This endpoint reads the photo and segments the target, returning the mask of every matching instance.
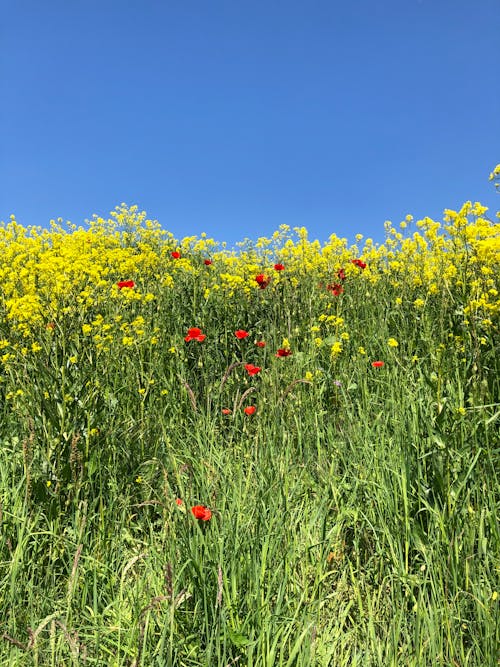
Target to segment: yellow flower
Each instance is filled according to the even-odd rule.
[[[304,379],[309,382],[312,382],[314,377],[313,373],[309,371],[308,370],[305,374],[305,375]]]
[[[391,347],[398,347],[399,344],[397,340],[391,337],[391,338],[388,339],[387,344]]]
[[[358,353],[361,355],[366,355],[366,351],[364,347],[362,346],[361,345],[358,349]]]
[[[342,344],[340,341],[336,341],[331,347],[330,354],[332,358],[333,359],[337,357],[342,351]]]
[[[78,359],[76,355],[73,355],[69,357],[69,362],[72,364],[76,364]]]

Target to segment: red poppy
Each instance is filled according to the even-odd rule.
[[[385,364],[385,362],[383,361],[374,361],[371,363],[372,367],[376,368],[380,368],[384,366]]]
[[[240,340],[245,338],[248,337],[249,333],[247,331],[243,330],[238,330],[236,331],[235,332],[235,336]]]
[[[362,269],[363,270],[366,268],[367,264],[362,261],[363,260],[357,259],[352,259],[351,262],[356,266]]]
[[[249,363],[245,365],[245,368],[249,375],[252,376],[258,374],[262,370],[261,367],[257,367],[250,363]]]
[[[194,327],[189,329],[187,334],[184,339],[187,343],[188,342],[192,340],[195,340],[199,342],[203,342],[205,340],[206,336],[207,335],[202,334],[202,333],[201,329],[197,327]]]
[[[205,265],[208,266],[212,264],[212,260],[210,259],[205,259],[204,262]]]
[[[346,279],[346,275],[344,270],[342,267],[337,273],[339,280],[343,281]]]
[[[264,341],[256,341],[255,344],[257,347],[262,348],[266,346],[266,342]]]
[[[208,521],[212,518],[212,513],[210,509],[203,505],[192,506],[191,511],[195,518],[204,521]]]
[[[131,280],[126,280],[128,281],[121,281],[117,283],[117,285],[119,289],[128,288],[134,288],[135,286],[135,282]]]
[[[334,283],[336,284],[328,284],[327,286],[327,290],[329,290],[334,296],[338,296],[344,292],[344,289],[342,285],[338,283]]]
[[[274,265],[274,270],[277,271],[283,271],[285,268],[283,264],[279,263],[278,263]]]
[[[231,409],[226,408],[222,408],[221,412],[222,412],[223,415],[230,415],[232,413]]]
[[[270,282],[270,278],[267,277],[263,274],[259,274],[255,277],[255,281],[259,284],[260,289],[265,289],[268,285]]]
[[[179,259],[181,256],[180,252],[176,251],[172,251],[174,252],[171,252],[171,257],[174,259]]]
[[[286,357],[291,355],[292,353],[290,349],[278,349],[277,354],[276,352],[276,357]]]
[[[248,406],[244,408],[244,413],[247,415],[253,415],[256,411],[256,407],[254,406]]]
[[[182,506],[183,502],[182,499],[178,498],[176,498],[175,502],[177,506]]]

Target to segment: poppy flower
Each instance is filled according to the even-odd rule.
[[[201,329],[197,327],[194,327],[189,329],[187,334],[184,339],[187,343],[188,342],[192,340],[195,340],[199,342],[203,342],[205,340],[206,336],[207,335],[202,334],[202,333]]]
[[[328,291],[330,291],[334,296],[338,296],[344,292],[344,289],[342,285],[338,283],[334,283],[336,284],[328,284],[327,287]]]
[[[135,282],[131,280],[126,280],[128,281],[119,281],[117,284],[117,285],[120,290],[124,288],[134,288],[135,286]]]
[[[292,353],[290,349],[285,349],[281,348],[280,350],[279,348],[276,354],[276,357],[286,357],[291,355]]]
[[[362,269],[363,270],[366,268],[367,264],[362,261],[363,260],[357,259],[352,259],[351,262],[356,266]]]
[[[204,521],[208,521],[212,518],[212,513],[210,509],[203,505],[198,505],[191,508],[192,513],[196,519]]]
[[[259,284],[260,289],[265,289],[268,285],[270,282],[270,278],[267,277],[263,274],[259,274],[255,277],[255,281]]]
[[[374,361],[371,363],[372,367],[376,368],[380,368],[384,366],[385,364],[385,362],[383,361]]]
[[[179,259],[181,256],[180,252],[176,251],[172,251],[174,252],[171,252],[171,257],[174,259]]]
[[[337,273],[337,278],[338,276],[339,280],[344,281],[346,278],[345,270],[342,267]]]
[[[182,499],[178,498],[176,498],[175,502],[177,506],[182,506],[183,502]]]
[[[212,260],[210,259],[205,259],[204,262],[205,265],[208,266],[212,264]]]
[[[279,263],[278,263],[274,265],[274,270],[277,271],[283,271],[285,268],[283,264]]]
[[[231,409],[226,408],[222,408],[221,412],[222,412],[223,415],[230,415],[232,413]]]
[[[249,363],[245,365],[245,368],[249,375],[252,376],[258,374],[262,370],[261,367],[257,367],[250,363]]]
[[[264,341],[256,341],[255,344],[257,347],[262,348],[266,346],[266,342]]]
[[[243,330],[238,330],[236,331],[235,332],[235,336],[239,339],[241,340],[245,338],[249,335],[247,331]]]
[[[254,406],[248,406],[244,408],[244,413],[247,415],[253,415],[256,411],[256,407]]]

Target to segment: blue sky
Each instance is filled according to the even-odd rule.
[[[359,232],[382,241],[384,220],[400,221],[408,213],[440,219],[444,208],[456,208],[470,198],[498,210],[500,200],[487,176],[500,159],[500,0],[279,0],[177,0],[71,0],[3,0],[0,24],[2,51],[0,59],[0,221],[13,213],[24,225],[45,225],[58,215],[80,225],[94,213],[105,216],[119,203],[136,204],[177,236],[207,234],[227,243],[270,234],[281,224],[307,227],[311,237],[324,240],[332,233],[352,239]]]

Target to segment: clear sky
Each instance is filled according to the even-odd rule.
[[[407,213],[440,219],[444,208],[458,208],[465,200],[479,201],[497,211],[500,200],[487,176],[500,159],[500,0],[2,0],[0,22],[0,221],[13,213],[24,225],[45,225],[58,215],[80,225],[94,213],[105,216],[119,203],[136,204],[177,236],[207,234],[227,243],[270,234],[282,223],[309,228],[311,238],[325,239],[332,233],[352,239],[358,231],[382,242],[384,220],[401,221]]]

